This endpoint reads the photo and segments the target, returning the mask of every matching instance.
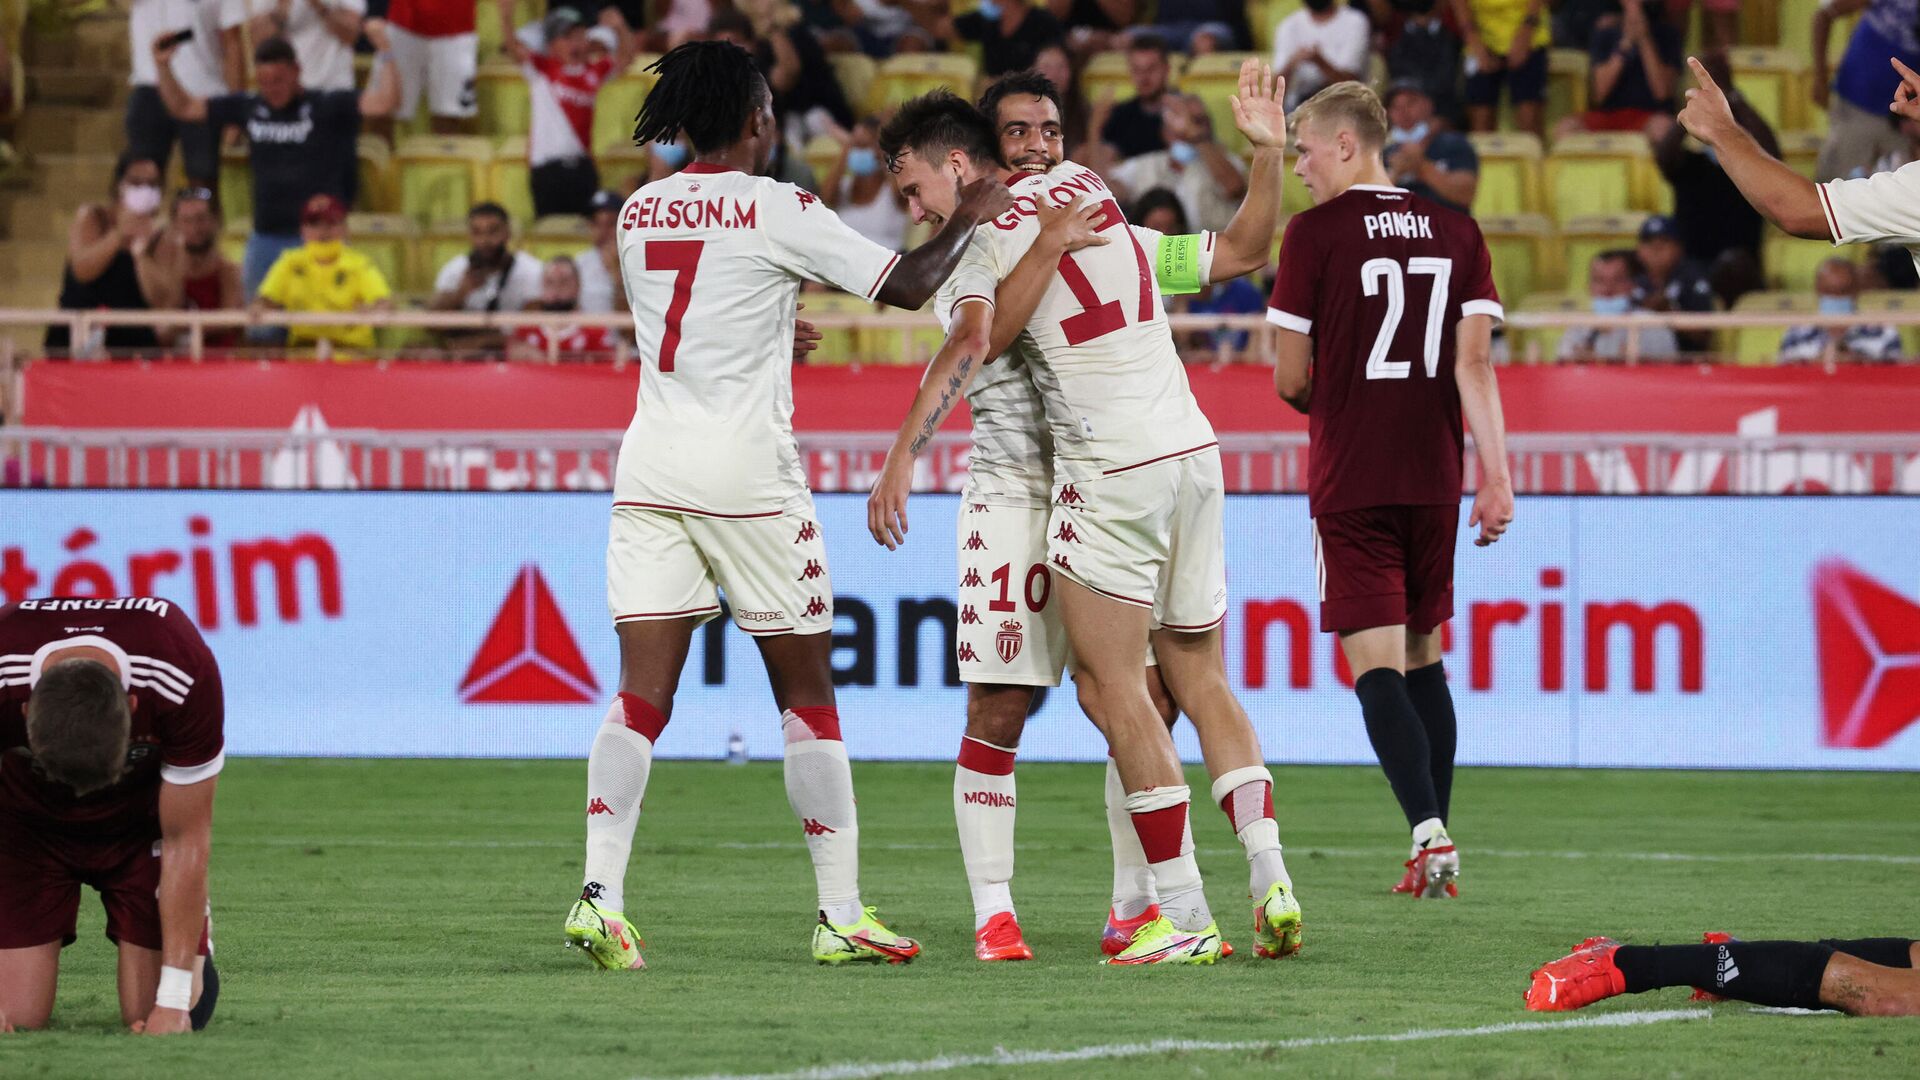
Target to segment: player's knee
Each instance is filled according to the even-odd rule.
[[[622,690],[611,704],[602,722],[608,725],[623,726],[643,736],[650,742],[657,742],[668,722],[672,700],[668,694],[663,703],[657,703],[645,696]]]
[[[969,700],[966,736],[1003,748],[1013,748],[1017,746],[1024,729],[1028,706],[1031,701],[1031,694],[996,694],[977,696]]]

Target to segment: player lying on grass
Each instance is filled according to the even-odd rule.
[[[0,609],[0,1032],[44,1028],[53,1009],[61,949],[75,941],[82,884],[98,890],[106,913],[106,936],[118,946],[118,991],[122,1020],[135,1032],[160,1036],[204,1028],[214,1011],[219,984],[212,962],[207,877],[215,784],[224,760],[222,687],[215,660],[195,627],[170,600],[145,598],[29,600]]]
[[[1689,133],[1713,150],[1721,167],[1755,209],[1779,228],[1797,237],[1828,240],[1835,245],[1892,242],[1906,246],[1920,268],[1920,160],[1863,178],[1814,183],[1769,154],[1735,119],[1728,99],[1698,58],[1687,59],[1698,85],[1686,92],[1687,102],[1677,118]],[[1888,111],[1904,119],[1920,122],[1920,76],[1897,57],[1889,59],[1902,80]]]
[[[1280,328],[1275,388],[1310,422],[1309,513],[1313,516],[1321,630],[1339,634],[1372,745],[1412,831],[1411,853],[1396,891],[1428,897],[1454,896],[1459,857],[1447,830],[1456,740],[1455,714],[1441,657],[1439,629],[1453,614],[1453,561],[1462,482],[1463,411],[1474,433],[1482,474],[1468,526],[1480,526],[1479,546],[1499,540],[1515,513],[1500,400],[1490,357],[1492,328],[1503,316],[1484,239],[1473,219],[1393,185],[1381,158],[1389,123],[1377,95],[1359,82],[1339,82],[1322,90],[1295,111],[1296,169],[1317,204],[1288,222],[1267,318]]]
[[[1216,441],[1189,388],[1160,303],[1155,261],[1190,262],[1195,285],[1264,266],[1278,204],[1285,127],[1277,81],[1252,62],[1243,68],[1234,105],[1240,128],[1256,148],[1248,200],[1226,233],[1185,242],[1131,229],[1098,175],[1067,161],[1045,174],[1011,178],[1017,209],[982,228],[946,291],[951,330],[907,416],[870,504],[870,530],[889,547],[904,540],[912,463],[993,352],[990,329],[1001,322],[993,308],[1015,310],[1053,444],[1053,505],[1046,530],[1051,577],[1059,592],[1081,705],[1107,737],[1160,903],[1161,916],[1141,926],[1113,963],[1212,963],[1223,953],[1220,935],[1205,898],[1187,824],[1190,798],[1171,739],[1141,677],[1149,636],[1171,695],[1195,723],[1220,802],[1249,854],[1258,952],[1275,957],[1298,949],[1300,920],[1271,811],[1271,781],[1255,733],[1226,681],[1219,637],[1226,601],[1221,534],[1222,483]],[[1041,290],[1014,276],[1041,232],[1038,206],[1071,204],[1084,194],[1098,203],[1114,242],[1063,257]],[[922,179],[901,186],[922,201],[947,198],[961,180],[1006,172],[977,149],[902,138]]]
[[[947,228],[904,257],[864,239],[809,192],[760,176],[779,137],[768,86],[746,51],[726,42],[696,42],[674,49],[653,66],[660,76],[639,114],[634,137],[639,146],[687,135],[695,159],[679,173],[639,189],[622,208],[619,255],[642,365],[635,415],[620,450],[607,555],[609,602],[621,650],[620,689],[593,741],[588,764],[585,884],[565,923],[565,936],[606,969],[642,968],[638,940],[624,911],[623,884],[657,739],[666,725],[695,627],[718,615],[723,590],[735,621],[761,651],[784,737],[786,789],[815,868],[819,911],[811,952],[822,963],[909,960],[921,947],[885,928],[862,903],[858,882],[858,823],[851,773],[841,735],[830,666],[833,594],[824,545],[791,427],[791,369],[799,282],[809,278],[894,306],[917,308],[927,303],[969,242],[972,226],[1011,205],[1004,187],[987,181],[970,187]]]
[[[1920,1016],[1920,942],[1904,938],[1822,939],[1818,941],[1741,941],[1723,933],[1707,933],[1700,945],[1622,946],[1606,938],[1587,938],[1571,954],[1533,971],[1524,998],[1528,1010],[1568,1012],[1623,993],[1639,993],[1667,987],[1694,987],[1694,1001],[1737,1000],[1765,1006],[1838,1010],[1858,1016]]]

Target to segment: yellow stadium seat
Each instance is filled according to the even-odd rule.
[[[472,250],[465,224],[448,222],[428,228],[416,246],[416,257],[413,268],[414,277],[410,291],[429,296],[433,294],[435,280],[441,268],[454,258]]]
[[[1732,358],[1735,363],[1745,366],[1769,366],[1777,363],[1784,330],[1796,321],[1792,316],[1811,313],[1817,310],[1817,296],[1810,291],[1801,292],[1761,291],[1746,294],[1738,300],[1732,310],[1740,314],[1777,313],[1783,317],[1778,325],[1739,328],[1735,331]]]
[[[827,57],[835,70],[836,79],[845,98],[858,117],[867,114],[866,104],[877,73],[877,66],[871,58],[861,53],[834,53]]]
[[[1780,146],[1782,160],[1797,172],[1810,179],[1814,178],[1818,154],[1824,142],[1824,134],[1818,131],[1787,131],[1775,133]]]
[[[629,143],[604,146],[595,157],[602,187],[615,192],[624,198],[645,183],[650,165],[649,150],[633,146]]]
[[[1542,150],[1539,138],[1523,132],[1472,133],[1469,137],[1479,158],[1479,183],[1472,209],[1476,216],[1533,213],[1541,209],[1540,181]]]
[[[929,53],[902,53],[889,58],[880,64],[869,91],[867,111],[881,113],[893,106],[937,88],[945,87],[964,98],[971,99],[979,74],[979,63],[968,55]]]
[[[485,167],[492,154],[491,140],[478,136],[442,136],[420,135],[401,138],[395,158],[399,181],[399,210],[426,227],[438,222],[462,220],[485,189]]]
[[[527,158],[527,139],[523,136],[511,136],[500,141],[487,165],[486,197],[506,208],[512,221],[519,223],[531,222],[534,217]]]
[[[1574,291],[1584,291],[1587,283],[1588,266],[1594,256],[1608,250],[1636,248],[1639,228],[1647,215],[1639,212],[1622,213],[1580,216],[1562,223],[1559,249],[1562,254],[1567,289]]]
[[[496,56],[502,43],[500,22],[495,3],[482,3],[476,13],[476,31],[479,55],[483,58]],[[517,28],[542,18],[546,5],[540,0],[514,0],[514,23]]]
[[[1110,94],[1114,102],[1126,101],[1135,96],[1129,72],[1126,53],[1118,49],[1095,54],[1088,59],[1079,76],[1082,95],[1090,103],[1101,103]]]
[[[1549,71],[1545,113],[1546,128],[1551,129],[1563,116],[1584,114],[1588,108],[1590,80],[1590,60],[1584,50],[1556,48],[1549,51]]]
[[[398,212],[397,174],[393,164],[393,152],[384,139],[374,135],[361,135],[356,142],[356,150],[358,185],[357,206],[364,211],[378,213]]]
[[[1650,208],[1652,194],[1645,174],[1653,171],[1650,152],[1643,137],[1634,133],[1580,133],[1556,141],[1546,157],[1544,176],[1546,205],[1550,214],[1563,223],[1582,215],[1601,214]]]
[[[237,263],[243,263],[246,244],[253,230],[250,218],[229,215],[223,226],[219,239],[220,251],[228,258]]]
[[[592,134],[592,145],[602,147],[618,143],[630,144],[639,110],[658,76],[639,70],[658,56],[649,55],[638,58],[628,71],[608,81],[602,89],[596,104]]]
[[[1509,357],[1511,362],[1551,363],[1556,361],[1563,331],[1556,329],[1525,330],[1509,332]],[[1590,311],[1589,299],[1584,292],[1533,293],[1512,310],[1530,313],[1582,313]]]
[[[1182,92],[1196,95],[1205,104],[1212,122],[1215,139],[1233,154],[1245,156],[1251,147],[1235,126],[1229,98],[1237,92],[1240,66],[1246,58],[1271,59],[1254,53],[1236,52],[1221,52],[1194,57],[1180,76],[1179,85]]]
[[[1551,222],[1540,214],[1482,216],[1478,219],[1491,256],[1496,287],[1504,304],[1510,307],[1518,304],[1534,293],[1557,287],[1564,278],[1558,259],[1558,237]]]
[[[1834,257],[1846,258],[1857,263],[1862,261],[1868,248],[1863,245],[1834,246],[1824,241],[1793,237],[1770,225],[1765,228],[1762,249],[1762,260],[1769,289],[1781,290],[1812,290],[1815,271],[1820,263]]]
[[[245,149],[225,148],[221,153],[217,195],[223,218],[228,222],[248,221],[252,212],[252,173],[250,159]],[[363,174],[360,199],[364,204],[367,198],[366,183]]]
[[[1281,215],[1286,218],[1311,208],[1315,205],[1311,195],[1301,181],[1290,172],[1295,159],[1291,154],[1286,160],[1285,167],[1288,171],[1283,175]]]
[[[816,185],[824,184],[828,174],[838,162],[842,152],[842,144],[831,135],[821,134],[810,139],[804,148],[804,158],[814,175]]]
[[[860,336],[855,330],[844,328],[824,329],[817,349],[808,355],[808,363],[816,365],[842,365],[867,360]],[[877,311],[873,303],[839,291],[804,291],[799,298],[804,307],[801,318],[821,314],[871,314]]]
[[[1776,130],[1804,126],[1803,109],[1805,102],[1801,89],[1806,67],[1805,57],[1780,48],[1744,46],[1729,50],[1729,61],[1737,88],[1760,115]]]
[[[398,214],[353,213],[348,218],[348,245],[364,254],[381,271],[392,291],[404,291],[414,278],[410,259],[419,238],[419,228],[411,219]]]
[[[1741,0],[1736,37],[1741,43],[1760,44],[1778,43],[1780,30],[1779,25],[1781,0]],[[1696,27],[1704,20],[1693,20]]]
[[[1859,293],[1857,307],[1860,312],[1886,312],[1912,315],[1920,312],[1920,293],[1910,291],[1873,290]],[[1899,327],[1902,343],[1903,358],[1920,357],[1920,325],[1907,325]]]
[[[525,231],[522,247],[532,254],[544,260],[563,255],[571,256],[590,246],[591,242],[588,223],[585,218],[571,215],[550,215],[538,219]]]
[[[493,136],[523,135],[528,134],[531,108],[528,84],[520,69],[510,64],[488,64],[479,69],[476,79],[476,93],[479,126],[482,134]]]

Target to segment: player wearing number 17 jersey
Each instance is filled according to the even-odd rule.
[[[1455,715],[1440,657],[1438,627],[1452,616],[1453,557],[1462,483],[1463,408],[1475,434],[1482,474],[1470,524],[1481,525],[1480,545],[1496,541],[1513,516],[1499,397],[1489,357],[1491,329],[1503,316],[1484,239],[1473,219],[1391,185],[1381,158],[1388,123],[1377,95],[1361,83],[1343,82],[1322,90],[1295,112],[1299,173],[1318,205],[1294,217],[1286,230],[1268,318],[1281,329],[1276,384],[1281,396],[1310,417],[1309,507],[1314,519],[1321,630],[1340,634],[1372,744],[1413,831],[1412,852],[1397,891],[1429,897],[1452,896],[1460,858],[1446,830],[1456,737]]]
[[[787,792],[812,857],[820,899],[812,953],[823,964],[860,960],[907,961],[919,944],[888,932],[859,901],[856,805],[830,677],[832,591],[824,546],[791,431],[791,348],[799,283],[808,278],[896,306],[920,308],[955,265],[974,225],[1010,202],[996,185],[975,185],[948,229],[905,257],[865,240],[805,190],[759,176],[778,137],[769,88],[744,50],[722,41],[676,47],[652,67],[661,75],[641,110],[634,136],[640,145],[687,135],[695,154],[686,170],[636,191],[622,208],[617,250],[635,324],[641,371],[636,412],[620,451],[607,556],[609,602],[621,649],[620,693],[595,736],[588,763],[587,850],[583,891],[566,920],[565,934],[603,968],[643,967],[631,923],[623,913],[622,884],[652,760],[696,626],[718,615],[723,592],[738,626],[754,637],[767,668],[784,738]]]

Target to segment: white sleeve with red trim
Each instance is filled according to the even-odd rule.
[[[937,295],[936,306],[943,325],[950,326],[959,305],[966,302],[983,302],[990,306],[995,303],[997,289],[1004,274],[1000,257],[991,228],[984,226],[977,229],[960,261]]]
[[[1889,240],[1909,245],[1920,244],[1920,162],[1913,162],[1894,170],[1858,179],[1832,181],[1817,186],[1834,245],[1869,243]]]
[[[874,242],[844,223],[834,211],[810,193],[789,184],[769,184],[770,190],[760,200],[760,211],[767,219],[761,224],[774,262],[795,275],[823,283],[870,300],[874,298],[901,255]]]

